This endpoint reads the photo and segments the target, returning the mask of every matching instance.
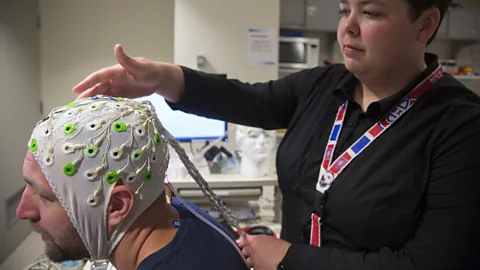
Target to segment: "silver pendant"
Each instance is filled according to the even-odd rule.
[[[331,185],[333,183],[334,179],[334,175],[332,173],[328,172],[327,172],[323,174],[320,184],[323,186],[327,185]]]

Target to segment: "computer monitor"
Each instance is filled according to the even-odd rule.
[[[202,117],[176,110],[172,110],[168,105],[163,97],[157,94],[154,94],[149,96],[135,99],[133,100],[140,101],[147,100],[151,102],[155,109],[160,120],[166,129],[173,135],[175,139],[181,142],[189,142],[197,140],[215,140],[225,135],[227,131],[227,123],[223,121]]]

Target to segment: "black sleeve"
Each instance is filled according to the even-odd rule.
[[[304,70],[277,80],[252,84],[233,79],[228,79],[220,75],[210,74],[181,66],[184,73],[185,85],[185,92],[183,98],[177,103],[166,102],[172,109],[210,118],[223,120],[228,122],[267,129],[278,129],[287,128],[299,103],[304,95],[303,91],[313,91],[315,79],[323,73],[325,68],[317,68]]]
[[[440,130],[435,143],[426,193],[426,202],[424,214],[418,225],[417,230],[413,238],[408,241],[401,250],[392,250],[386,247],[374,252],[364,252],[324,247],[318,248],[307,245],[292,245],[283,260],[284,270],[293,269],[297,270],[310,269],[333,270],[392,270],[396,269],[409,270],[446,269],[465,270],[480,269],[480,122],[480,117],[477,106],[471,114],[471,118],[459,123],[456,115],[465,115],[453,113],[445,121],[441,121],[446,127]]]

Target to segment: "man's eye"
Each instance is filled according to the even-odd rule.
[[[36,194],[40,199],[43,203],[52,202],[51,200],[39,194]]]
[[[342,16],[348,15],[349,11],[345,9],[340,9],[338,13]]]
[[[45,203],[51,203],[52,201],[51,200],[44,197],[40,197],[42,202]]]

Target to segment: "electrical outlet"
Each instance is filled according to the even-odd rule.
[[[205,65],[206,61],[206,60],[205,56],[201,55],[197,55],[197,67],[203,67]]]

